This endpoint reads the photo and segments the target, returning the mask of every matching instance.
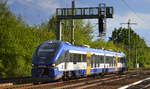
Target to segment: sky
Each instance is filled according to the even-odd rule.
[[[113,6],[114,8],[114,17],[111,19],[107,19],[107,33],[106,38],[110,37],[112,32],[114,28],[118,28],[122,26],[123,27],[127,27],[127,25],[122,25],[119,23],[126,23],[130,18],[132,23],[137,23],[137,25],[131,25],[131,26],[134,30],[137,33],[143,38],[145,39],[146,43],[150,46],[150,5],[150,0],[75,0],[76,2],[76,7],[98,7],[99,3],[104,3],[108,6]],[[56,8],[70,8],[71,6],[71,1],[73,0],[8,0],[8,6],[11,11],[16,15],[21,15],[23,19],[27,24],[32,25],[39,24],[43,22],[48,21],[51,16],[55,15]],[[93,24],[95,32],[98,31],[98,27],[95,25],[97,22],[97,20],[90,20]]]

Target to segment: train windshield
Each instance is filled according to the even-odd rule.
[[[55,53],[58,48],[59,45],[55,43],[44,43],[46,44],[42,44],[37,50],[36,55],[38,57],[37,60],[39,63],[44,63],[49,61],[53,58],[51,57],[54,57]]]

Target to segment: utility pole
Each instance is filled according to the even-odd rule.
[[[119,23],[122,24],[128,25],[128,29],[131,29],[131,26],[129,25],[137,25],[137,23],[131,23],[131,22],[130,18],[127,23]]]
[[[71,42],[74,46],[74,40],[75,42],[74,35],[74,19],[72,17],[72,27],[71,25],[72,29],[71,35],[72,33],[71,37],[72,36]],[[72,3],[72,15],[76,14],[75,13],[75,1],[73,0]]]
[[[131,23],[131,22],[130,18],[127,23],[121,23],[119,24],[123,24],[128,26],[129,33],[128,36],[129,40],[128,38],[129,47],[128,45],[129,49],[128,47],[129,51],[129,64],[131,62],[130,59],[131,61],[130,56],[130,48],[131,36],[131,25],[136,25],[138,23]],[[137,57],[136,59],[136,66],[137,64]]]

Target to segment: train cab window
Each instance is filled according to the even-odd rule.
[[[45,44],[41,44],[37,49],[35,53],[36,57],[37,57],[36,60],[41,63],[48,62],[49,61],[54,57],[55,53],[59,46],[59,44],[53,43],[43,43]]]

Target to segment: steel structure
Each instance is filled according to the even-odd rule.
[[[57,8],[56,10],[57,26],[58,33],[57,40],[61,40],[61,31],[62,33],[61,29],[62,31],[61,24],[61,20],[66,19],[73,19],[71,20],[76,19],[98,19],[99,27],[99,32],[101,37],[103,33],[104,35],[106,31],[106,19],[109,18],[113,18],[113,7],[107,7],[104,3],[99,5],[99,7],[93,7],[79,8],[75,8],[75,5],[73,0],[72,4],[72,8]],[[73,29],[74,31],[74,27],[73,25]],[[74,40],[73,38],[72,41]],[[72,22],[74,22],[73,20]],[[73,32],[72,34],[74,34]],[[74,26],[74,23],[73,24]]]

